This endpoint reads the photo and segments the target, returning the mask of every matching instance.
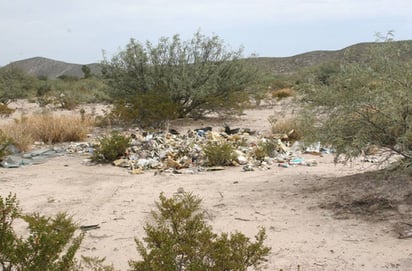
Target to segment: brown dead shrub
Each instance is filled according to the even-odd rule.
[[[283,89],[279,89],[272,92],[271,95],[273,99],[277,99],[280,100],[284,98],[290,97],[294,97],[295,95],[295,91],[291,88],[281,88]]]

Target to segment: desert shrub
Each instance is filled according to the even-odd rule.
[[[81,263],[80,270],[96,271],[117,271],[119,270],[115,269],[113,265],[107,265],[103,262],[105,262],[105,258],[93,257],[87,257],[82,255],[81,259]]]
[[[201,199],[189,193],[178,193],[171,198],[167,198],[161,193],[156,211],[152,211],[153,222],[146,224],[145,228],[146,237],[143,238],[144,243],[136,238],[137,249],[143,260],[137,261],[130,261],[129,264],[133,271],[187,270],[194,270],[199,271],[208,270],[231,270],[246,271],[250,267],[259,268],[265,260],[271,249],[263,245],[266,237],[264,228],[260,230],[256,236],[254,242],[240,232],[230,234],[224,233],[218,235],[212,231],[212,227],[207,224],[205,217],[205,213],[201,208]]]
[[[86,137],[93,123],[91,119],[87,118],[82,120],[81,116],[56,116],[46,113],[28,116],[23,116],[19,119],[15,119],[15,123],[6,125],[4,131],[12,140],[15,145],[21,150],[27,150],[34,141],[41,141],[50,144],[55,143],[75,141],[81,141]]]
[[[15,195],[9,194],[6,198],[0,197],[0,269],[6,271],[21,271],[25,270],[38,271],[49,270],[70,271],[77,270],[77,264],[74,256],[80,245],[83,238],[82,234],[75,236],[76,226],[68,215],[64,213],[60,213],[52,217],[45,217],[38,214],[26,215],[22,215],[18,202]],[[13,226],[16,219],[20,219],[27,223],[27,227],[29,231],[28,237],[22,237],[16,234]]]
[[[268,67],[262,70],[262,67],[259,67],[260,72],[260,76],[257,76],[258,80],[253,86],[250,90],[250,96],[256,101],[256,105],[260,105],[261,101],[264,101],[270,103],[275,99],[279,100],[288,97],[294,97],[296,94],[293,89],[295,76],[291,74],[289,75],[282,74],[282,75],[270,73],[269,70],[270,68]]]
[[[79,116],[54,116],[51,114],[41,114],[35,116],[29,117],[28,121],[27,121],[31,130],[30,132],[35,140],[39,140],[48,143],[54,143],[76,141],[80,141],[84,139],[89,131],[92,124],[92,121],[88,119],[84,120]]]
[[[50,104],[53,103],[54,99],[52,95],[51,94],[51,89],[52,91],[51,85],[47,82],[49,81],[44,81],[46,82],[41,82],[37,89],[35,101],[40,107],[45,107]]]
[[[80,103],[80,99],[76,93],[72,91],[63,91],[56,95],[53,100],[56,107],[57,106],[59,108],[69,110],[74,110]]]
[[[16,119],[14,123],[13,124],[9,124],[4,126],[4,133],[17,148],[22,151],[26,151],[29,150],[34,141],[35,141],[32,136],[27,126],[23,122],[27,122],[27,118],[23,116],[22,115],[20,119]]]
[[[8,117],[13,113],[15,112],[15,109],[10,108],[7,104],[0,103],[0,116],[3,117]]]
[[[237,158],[232,144],[228,142],[209,142],[203,146],[203,151],[205,155],[206,160],[206,164],[209,166],[226,166],[233,165],[233,161]]]
[[[29,75],[23,71],[12,65],[9,65],[0,69],[0,104],[6,105],[15,100],[29,97],[34,94],[36,82],[36,78]]]
[[[130,138],[125,136],[118,132],[113,132],[109,135],[107,135],[100,138],[98,143],[95,148],[92,159],[98,162],[111,162],[125,155],[126,150],[129,146]]]
[[[368,58],[360,62],[353,62],[354,57],[349,50],[339,66],[338,72],[333,73],[326,82],[317,80],[317,73],[307,77],[306,81],[301,86],[303,96],[302,100],[307,108],[302,114],[308,126],[305,130],[305,142],[311,142],[321,141],[332,146],[336,151],[337,155],[344,156],[347,160],[362,155],[367,147],[373,144],[384,150],[389,150],[390,154],[400,155],[403,159],[404,165],[412,166],[412,93],[411,89],[412,79],[412,63],[407,56],[412,50],[410,43],[395,42],[389,39],[366,48]]]
[[[9,136],[1,130],[0,131],[0,160],[2,160],[8,153],[8,146],[13,143],[13,142]]]
[[[240,98],[247,99],[245,92],[248,85],[255,80],[255,73],[241,61],[242,50],[231,51],[218,36],[207,37],[198,31],[191,40],[183,41],[178,34],[170,38],[162,37],[156,45],[149,42],[141,43],[132,39],[126,48],[110,59],[105,59],[102,64],[102,73],[111,89],[112,97],[129,103],[136,97],[152,92],[170,100],[172,104],[178,104],[177,117],[202,116],[206,113],[222,109],[226,112],[230,112],[232,108],[236,108]]]
[[[82,65],[81,69],[83,73],[83,78],[86,79],[91,77],[92,75],[90,67],[89,67],[86,65]]]
[[[278,144],[272,140],[267,140],[265,141],[261,141],[256,147],[253,152],[254,155],[257,161],[263,161],[265,157],[274,157],[276,154],[278,148]]]
[[[58,108],[71,110],[82,104],[89,103],[106,102],[110,100],[107,91],[107,87],[103,80],[95,77],[78,80],[59,80],[39,81],[37,88],[36,101],[41,107],[48,105],[52,105]]]
[[[272,92],[271,94],[272,98],[277,98],[275,99],[280,100],[284,98],[290,97],[294,97],[295,95],[295,93],[293,89],[289,88],[282,88],[284,89],[279,89]]]
[[[122,125],[135,124],[141,127],[163,128],[167,120],[176,119],[179,105],[170,100],[169,98],[158,93],[149,92],[144,94],[139,95],[132,98],[127,102],[123,100],[115,103],[111,112],[105,116],[109,120],[108,122],[112,124]]]
[[[303,135],[302,125],[300,121],[300,118],[296,117],[289,117],[278,119],[278,117],[276,116],[270,116],[268,120],[269,120],[271,127],[271,131],[273,134],[286,135],[288,140],[295,141],[301,139]]]

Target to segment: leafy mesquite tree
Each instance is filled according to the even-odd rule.
[[[11,66],[7,66],[0,69],[0,103],[6,105],[15,100],[18,99],[27,97],[34,92],[34,86],[36,82],[35,78],[28,75],[21,70],[12,65]]]
[[[133,101],[139,101],[139,97],[157,97],[161,103],[167,102],[172,107],[175,114],[165,113],[165,117],[201,116],[209,112],[233,112],[241,103],[246,101],[247,97],[245,90],[247,85],[254,79],[256,73],[247,68],[240,59],[242,55],[242,48],[235,51],[230,50],[218,36],[207,37],[198,31],[191,40],[183,41],[178,34],[170,38],[161,37],[156,45],[149,42],[141,43],[132,39],[126,48],[110,59],[103,60],[103,75],[112,89],[113,97],[123,101],[123,106],[129,107],[129,112],[133,110]],[[158,110],[154,104],[144,104],[145,110]],[[142,103],[138,102],[140,108]]]
[[[411,60],[412,51],[411,44],[407,42],[396,42],[391,39],[391,33],[381,42],[369,46],[366,56],[362,61],[355,61],[349,50],[347,54],[336,70],[328,75],[327,81],[318,80],[316,72],[307,77],[307,82],[299,87],[303,90],[303,100],[309,107],[309,111],[305,111],[306,124],[316,124],[307,127],[307,140],[320,140],[333,146],[336,150],[338,155],[343,155],[349,158],[360,156],[371,144],[401,156],[404,165],[412,166],[412,64]]]

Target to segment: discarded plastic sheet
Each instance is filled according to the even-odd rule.
[[[64,154],[66,152],[60,148],[44,148],[21,154],[15,154],[7,156],[5,158],[0,164],[3,168],[17,168],[23,166],[33,165],[40,164],[45,162],[49,159],[53,157],[59,156]]]

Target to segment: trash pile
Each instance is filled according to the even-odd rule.
[[[160,174],[164,172],[179,174],[193,174],[202,171],[223,170],[224,166],[210,164],[209,158],[204,151],[206,146],[211,143],[220,146],[229,144],[232,150],[230,162],[225,165],[242,166],[243,171],[253,171],[257,169],[269,169],[273,166],[289,167],[298,165],[311,166],[317,166],[316,161],[306,161],[298,155],[302,153],[298,142],[289,147],[289,142],[283,140],[276,136],[266,137],[259,135],[248,129],[231,129],[227,127],[223,130],[218,132],[209,127],[204,127],[181,134],[174,130],[151,133],[139,130],[130,132],[125,136],[130,136],[130,145],[122,158],[113,161],[113,165],[120,167],[128,168],[132,174],[141,174],[148,170],[155,170],[155,174]],[[89,145],[83,143],[72,146],[68,151],[89,153],[93,151]],[[90,145],[95,146],[100,143],[96,141]]]
[[[121,133],[130,139],[129,146],[122,157],[112,162],[115,166],[127,168],[133,174],[141,174],[148,170],[154,170],[156,174],[166,173],[183,174],[193,174],[203,171],[223,170],[227,166],[241,166],[243,171],[253,171],[257,169],[269,169],[274,166],[286,168],[297,166],[316,166],[317,162],[313,160],[308,161],[301,157],[301,153],[311,153],[317,155],[324,153],[329,153],[329,149],[321,148],[319,144],[303,149],[299,142],[295,142],[292,146],[287,140],[287,136],[281,135],[262,136],[249,129],[230,129],[227,125],[220,131],[215,131],[210,127],[189,130],[185,133],[179,133],[173,129],[150,133],[138,129]],[[87,165],[95,165],[92,159],[93,153],[100,142],[98,137],[88,142],[79,142],[48,147],[44,147],[25,153],[14,152],[3,160],[0,165],[6,168],[12,168],[43,163],[50,158],[72,153],[84,154],[87,158],[83,162]],[[227,156],[222,164],[213,164],[205,149],[211,145],[215,147],[212,151],[219,161],[219,156]],[[229,146],[225,152],[221,146]]]

